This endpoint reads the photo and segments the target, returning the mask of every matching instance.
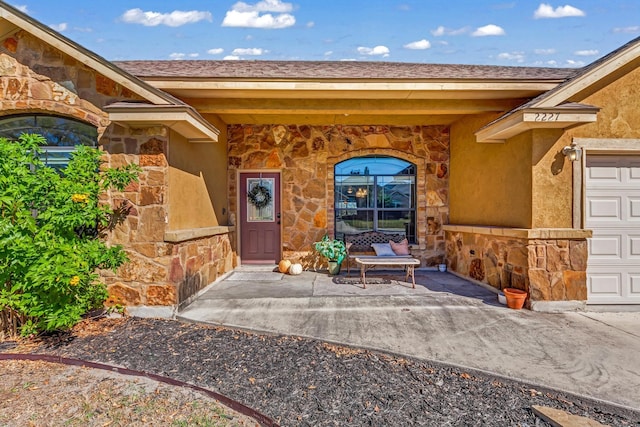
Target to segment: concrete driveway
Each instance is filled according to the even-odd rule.
[[[640,312],[610,313],[589,312],[554,314],[509,309],[499,304],[495,293],[450,274],[416,270],[416,290],[402,280],[402,271],[372,272],[367,277],[367,289],[363,289],[356,277],[330,277],[323,273],[305,272],[299,276],[283,275],[263,267],[242,267],[212,285],[194,302],[179,313],[178,317],[187,320],[280,334],[296,335],[391,352],[478,369],[640,409]]]

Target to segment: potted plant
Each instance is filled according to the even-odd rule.
[[[342,261],[346,258],[346,247],[343,241],[329,238],[326,234],[320,241],[314,243],[315,250],[321,255],[328,260],[329,275],[335,275],[339,274]]]

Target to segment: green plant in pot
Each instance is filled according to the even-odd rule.
[[[320,241],[314,243],[315,250],[322,256],[328,260],[329,275],[335,275],[339,274],[341,265],[347,254],[346,247],[343,241],[335,239],[331,239],[327,234]]]

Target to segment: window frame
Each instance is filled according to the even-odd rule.
[[[372,229],[362,229],[361,232],[370,231],[380,231],[380,222],[385,212],[408,212],[410,218],[403,231],[410,243],[417,243],[416,235],[417,231],[417,165],[412,162],[398,157],[387,155],[370,155],[350,158],[334,164],[334,220],[336,225],[342,217],[341,213],[350,210],[354,212],[368,212],[367,221],[371,221]],[[409,195],[409,207],[384,207],[379,199],[380,189],[392,182],[397,177],[409,178],[411,189]],[[349,206],[339,207],[343,202],[345,179],[339,178],[358,177],[363,178],[361,186],[372,190],[372,194],[367,199],[367,206]],[[366,166],[366,161],[370,159],[389,159],[399,162],[406,167],[400,171],[410,169],[411,173],[386,173],[375,170],[375,164]],[[355,160],[361,160],[365,169],[365,174],[351,172],[347,173],[340,171],[345,165]],[[335,234],[338,239],[344,232],[336,229]],[[382,181],[382,186],[377,185]]]
[[[75,118],[65,117],[60,115],[39,113],[27,113],[0,117],[0,137],[4,137],[10,140],[18,140],[19,136],[25,133],[36,133],[41,135],[47,139],[47,144],[40,147],[44,151],[39,155],[44,164],[57,170],[63,170],[69,162],[62,159],[58,156],[55,161],[49,161],[49,153],[73,153],[78,146],[82,145],[94,147],[98,147],[98,133],[97,128],[93,125]],[[63,124],[76,125],[73,134],[77,136],[80,143],[69,144],[69,143],[56,144],[46,137],[49,135],[58,135],[65,142],[69,139],[64,137],[71,132]],[[22,126],[3,127],[3,124],[14,121],[19,124],[19,119],[25,119]],[[46,119],[53,119],[55,123],[63,126],[46,126]],[[27,123],[29,119],[33,119],[33,123]],[[77,130],[82,130],[84,127],[84,132]]]

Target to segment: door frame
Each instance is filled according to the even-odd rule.
[[[241,191],[240,187],[241,183],[241,174],[250,173],[276,173],[280,175],[278,194],[280,202],[280,237],[279,248],[280,258],[282,258],[283,248],[283,229],[282,212],[283,208],[282,204],[283,200],[282,195],[283,194],[282,189],[283,185],[282,178],[282,169],[265,168],[263,169],[254,168],[250,169],[236,169],[236,189],[235,193],[236,201],[236,225],[237,233],[236,237],[237,251],[239,261],[239,265],[242,265],[242,240],[241,235],[242,231],[241,210],[241,199],[240,195]]]

